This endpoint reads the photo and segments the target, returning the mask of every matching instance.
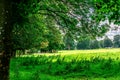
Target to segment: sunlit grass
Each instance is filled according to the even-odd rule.
[[[69,60],[71,58],[72,59],[77,57],[77,59],[82,59],[83,58],[90,59],[91,57],[95,57],[110,58],[114,58],[112,59],[120,58],[120,48],[109,48],[105,49],[100,49],[86,50],[62,50],[57,52],[59,53],[36,53],[29,56],[34,56],[32,55],[36,56],[40,55],[49,56],[54,56],[58,55],[62,57],[64,56],[68,58],[69,56]]]

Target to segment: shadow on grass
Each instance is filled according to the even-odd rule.
[[[90,60],[88,60],[84,58],[81,60],[76,58],[71,60],[67,61],[66,57],[56,56],[40,56],[36,57],[32,56],[34,57],[23,57],[13,58],[11,61],[11,66],[10,71],[11,75],[10,76],[11,80],[25,80],[29,79],[30,80],[36,79],[35,80],[67,80],[67,79],[72,80],[87,80],[91,78],[103,78],[114,77],[118,75],[119,77],[120,73],[120,62],[118,58],[114,59],[108,58],[110,59],[106,59],[98,57],[91,57]],[[26,78],[27,76],[27,79]]]

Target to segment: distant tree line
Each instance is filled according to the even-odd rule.
[[[103,40],[99,40],[95,39],[96,40],[87,39],[79,42],[78,41],[76,46],[77,48],[78,49],[91,49],[104,48],[120,48],[120,35],[115,35],[113,39],[114,40],[109,39],[106,35],[105,38]]]
[[[103,37],[105,38],[101,40],[93,39],[92,39],[88,37],[82,40],[76,41],[72,38],[73,37],[69,35],[71,34],[61,35],[60,36],[58,32],[58,35],[57,32],[55,36],[54,33],[49,33],[45,35],[47,36],[45,38],[44,36],[44,41],[42,41],[40,45],[36,47],[34,47],[28,50],[30,53],[40,52],[44,53],[49,52],[53,53],[51,52],[57,52],[59,50],[70,50],[79,49],[77,50],[82,49],[92,49],[107,48],[120,48],[120,35],[115,35],[112,40],[107,36]]]

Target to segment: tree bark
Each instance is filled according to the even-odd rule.
[[[9,67],[10,61],[10,57],[7,53],[5,54],[4,52],[2,56],[0,56],[0,80],[9,80]]]
[[[0,40],[1,41],[0,46],[1,46],[0,53],[0,80],[9,80],[9,69],[10,59],[13,52],[12,48],[13,48],[12,44],[13,46],[11,38],[13,25],[12,20],[12,15],[13,17],[12,12],[12,5],[10,0],[0,0],[0,19],[1,17],[0,22],[1,20],[0,27],[2,28],[0,36],[1,37]]]

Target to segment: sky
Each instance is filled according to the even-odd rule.
[[[111,23],[110,26],[110,30],[107,32],[106,32],[105,36],[104,35],[101,39],[101,37],[99,38],[98,36],[97,40],[103,40],[106,35],[107,37],[108,35],[108,39],[109,37],[112,41],[115,35],[120,35],[120,26],[116,25],[113,23]],[[108,20],[107,20],[103,22],[101,22],[101,24],[108,23],[109,24]]]
[[[114,36],[119,34],[120,36],[120,26],[116,25],[115,26],[112,22],[112,24],[110,24],[111,28],[105,35],[107,35],[110,39],[114,40],[113,39]],[[115,30],[115,28],[116,28],[116,29]]]

